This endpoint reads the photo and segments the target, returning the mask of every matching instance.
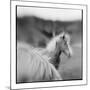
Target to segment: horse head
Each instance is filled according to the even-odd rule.
[[[71,39],[69,34],[64,32],[63,32],[58,35],[52,38],[51,40],[47,45],[46,49],[50,52],[52,53],[52,52],[56,53],[55,52],[57,53],[62,52],[69,57],[73,56],[72,55],[72,49],[70,43],[70,39]]]
[[[71,57],[73,53],[72,54],[72,49],[70,43],[70,39],[71,39],[69,34],[64,32],[62,33],[58,36],[59,40],[58,38],[56,42],[56,46],[60,51],[61,49],[61,53],[62,51],[66,56]]]

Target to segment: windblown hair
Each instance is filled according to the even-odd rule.
[[[64,33],[64,32],[60,34],[51,39],[49,43],[47,44],[46,49],[50,52],[56,51],[55,50],[56,46],[56,42],[61,40],[60,37],[63,37]],[[68,35],[68,41],[70,39]]]
[[[61,76],[60,75],[52,64],[50,63],[49,62],[46,57],[42,57],[41,55],[36,52],[35,53],[35,49],[33,52],[33,48],[29,46],[26,44],[22,43],[18,43],[17,46],[17,83],[23,83],[27,82],[40,81],[56,80],[61,80]]]
[[[39,48],[35,48],[27,44],[18,42],[17,47],[17,83],[26,82],[41,81],[56,80],[62,80],[62,79],[57,69],[58,69],[60,61],[60,55],[62,51],[68,55],[70,54],[70,56],[72,52],[71,52],[72,50],[69,44],[70,40],[70,38],[68,34],[65,34],[64,32],[58,35],[53,38],[52,39],[47,45],[46,48],[43,49]],[[64,44],[65,43],[67,44]]]

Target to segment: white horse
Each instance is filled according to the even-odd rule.
[[[62,79],[60,75],[56,69],[59,67],[60,60],[59,57],[62,51],[63,52],[67,55],[70,56],[72,55],[72,50],[69,43],[70,42],[70,38],[68,34],[62,33],[62,34],[55,36],[57,37],[52,38],[52,40],[47,44],[46,48],[42,49],[35,48],[31,46],[24,43],[18,43],[17,46],[17,78],[16,82],[19,83],[30,82],[37,81],[41,81],[56,80],[62,80]]]
[[[60,34],[51,39],[49,43],[47,44],[46,48],[42,49],[43,48],[34,48],[33,50],[37,51],[35,52],[42,54],[40,55],[44,55],[42,56],[48,58],[49,62],[53,64],[54,65],[56,69],[58,69],[60,62],[60,57],[61,53],[64,53],[66,56],[71,57],[73,54],[72,49],[70,45],[70,35],[64,32]]]
[[[48,43],[47,48],[47,49],[49,52],[49,54],[50,52],[52,56],[50,60],[49,58],[49,62],[53,64],[57,70],[60,64],[60,58],[61,60],[60,56],[63,52],[66,56],[71,57],[73,54],[72,49],[70,45],[70,38],[69,34],[63,32],[63,33],[57,36],[50,41],[50,43]],[[52,54],[52,52],[53,52],[53,53]]]

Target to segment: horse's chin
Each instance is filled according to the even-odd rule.
[[[66,51],[62,52],[69,58],[73,57],[72,56],[72,53],[70,53]]]
[[[69,54],[67,57],[70,58],[73,56]]]

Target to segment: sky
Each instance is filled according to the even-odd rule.
[[[48,20],[55,20],[53,21],[57,20],[66,21],[81,20],[82,18],[82,11],[81,10],[69,9],[59,9],[47,8],[43,8],[29,7],[17,7],[17,15],[18,17],[29,16],[35,16]]]

